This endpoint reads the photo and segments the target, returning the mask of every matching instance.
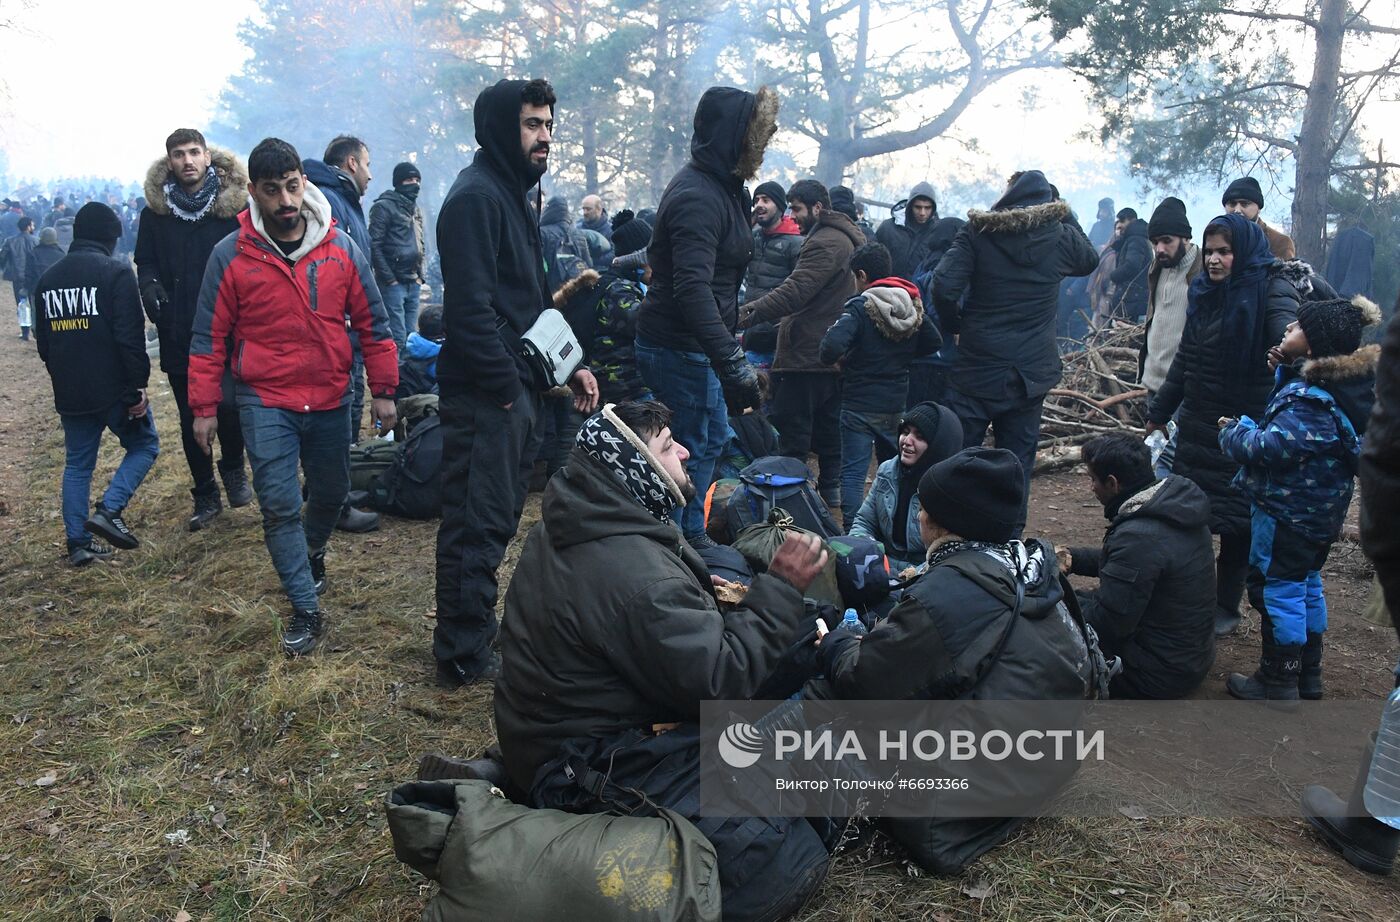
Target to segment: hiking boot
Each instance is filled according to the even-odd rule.
[[[1264,700],[1272,702],[1282,702],[1287,707],[1299,699],[1299,675],[1301,671],[1301,644],[1281,645],[1266,643],[1263,647],[1259,669],[1251,676],[1234,673],[1227,680],[1227,690],[1230,695],[1241,700]]]
[[[491,757],[489,753],[481,758],[472,760],[453,758],[437,753],[428,753],[419,760],[418,781],[438,781],[468,779],[483,780],[498,788],[504,789],[509,783],[505,767],[498,759]]]
[[[282,637],[282,649],[289,656],[298,657],[307,655],[314,651],[324,635],[325,629],[322,612],[318,610],[308,611],[294,610],[291,620]]]
[[[438,661],[437,666],[437,684],[445,689],[452,690],[482,682],[493,683],[500,676],[501,666],[500,656],[493,651],[486,666],[476,673],[470,673],[456,661]]]
[[[229,508],[239,508],[249,505],[253,499],[253,492],[247,478],[245,471],[241,465],[239,468],[221,473],[221,477],[228,502]]]
[[[84,527],[88,532],[106,539],[116,548],[129,550],[139,547],[139,541],[123,521],[121,514],[122,510],[109,510],[99,502],[95,508],[94,514],[85,521]]]
[[[379,513],[360,510],[347,504],[342,509],[340,517],[336,524],[336,529],[353,533],[367,533],[379,529],[380,519]]]
[[[1242,620],[1238,611],[1229,612],[1223,609],[1218,609],[1216,613],[1214,631],[1216,637],[1230,636],[1236,632]]]
[[[70,546],[68,555],[70,564],[74,567],[83,567],[95,561],[105,561],[111,558],[114,554],[113,548],[94,539],[85,544]]]
[[[20,336],[19,338],[23,341],[28,341],[30,338],[30,327],[25,326],[21,328]]]
[[[1384,875],[1391,872],[1400,842],[1400,831],[1372,817],[1365,808],[1364,791],[1371,768],[1375,738],[1373,734],[1364,751],[1349,799],[1344,801],[1329,789],[1321,785],[1307,785],[1303,790],[1301,802],[1303,816],[1331,847],[1340,851],[1345,860],[1359,869],[1370,873]]]
[[[1301,658],[1301,669],[1299,681],[1299,697],[1308,700],[1321,700],[1323,696],[1322,669],[1323,634],[1310,631],[1307,635],[1307,642],[1302,649]]]
[[[321,595],[325,592],[327,583],[325,563],[325,549],[307,556],[316,594]]]
[[[188,522],[188,528],[190,532],[197,532],[211,525],[214,519],[222,513],[222,504],[216,487],[211,483],[212,492],[194,495],[194,511]]]
[[[685,539],[695,551],[699,552],[706,549],[710,549],[720,546],[704,532],[695,536],[688,537]]]

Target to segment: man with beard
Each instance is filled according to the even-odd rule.
[[[167,375],[179,413],[183,450],[192,478],[193,513],[188,522],[190,532],[207,527],[223,511],[213,460],[194,440],[194,418],[188,397],[190,340],[207,259],[217,243],[238,229],[237,215],[246,208],[248,179],[245,166],[232,152],[208,146],[199,130],[179,128],[166,139],[166,155],[152,163],[144,184],[146,205],[140,217],[135,249],[135,261],[144,310],[159,332],[161,366]],[[217,467],[231,508],[249,505],[253,495],[244,470],[244,444],[237,409],[229,399],[216,409],[217,433],[221,454]]]
[[[780,285],[794,270],[803,242],[802,231],[793,219],[785,215],[787,204],[786,195],[781,185],[770,180],[756,187],[753,198],[753,254],[746,273],[743,293],[744,303],[756,301]],[[777,327],[775,323],[765,322],[750,326],[743,334],[743,346],[761,366],[771,366],[776,347]]]
[[[398,381],[397,356],[384,307],[373,281],[368,255],[334,225],[326,198],[303,174],[296,150],[283,140],[268,137],[249,155],[249,208],[238,215],[239,229],[215,246],[206,269],[190,344],[189,393],[196,442],[207,453],[218,425],[216,410],[222,401],[224,368],[231,366],[242,428],[262,514],[266,544],[293,610],[281,647],[290,656],[308,655],[318,645],[326,627],[317,597],[326,589],[325,548],[349,492],[349,397],[351,349],[345,326],[347,316],[360,340],[372,390],[374,415],[386,432],[396,421],[394,397]],[[304,469],[308,491],[304,522],[298,467]]]
[[[827,852],[813,827],[803,819],[698,816],[701,701],[752,698],[799,633],[804,611],[802,595],[828,558],[811,536],[790,536],[734,608],[720,611],[708,567],[670,522],[697,490],[687,472],[688,451],[671,436],[669,409],[651,401],[606,406],[584,424],[567,465],[546,487],[540,522],[529,532],[506,597],[502,643],[502,671],[495,692],[495,718],[508,779],[534,806],[592,813],[609,810],[624,789],[644,793],[650,804],[679,810],[715,845],[726,919],[781,919],[797,908],[819,883]]]
[[[582,216],[576,225],[579,229],[592,231],[600,234],[611,242],[613,238],[613,226],[606,213],[603,201],[598,194],[588,194],[581,201],[581,210]]]
[[[1233,181],[1222,194],[1222,203],[1227,214],[1240,214],[1258,226],[1264,234],[1271,252],[1276,259],[1291,260],[1297,256],[1295,246],[1290,236],[1264,222],[1261,216],[1264,201],[1260,184],[1254,177],[1243,177]]]
[[[876,240],[886,246],[891,255],[893,276],[912,280],[918,267],[928,253],[933,229],[938,219],[936,202],[931,185],[925,181],[914,185],[900,215],[900,204],[895,205],[895,213],[881,224],[876,233]]]
[[[1148,235],[1154,251],[1154,262],[1150,272],[1146,335],[1142,358],[1141,382],[1153,394],[1162,387],[1180,342],[1186,319],[1190,283],[1202,270],[1202,259],[1199,248],[1192,242],[1192,232],[1182,200],[1168,196],[1155,210],[1148,225]]]
[[[700,497],[705,497],[729,434],[727,402],[737,410],[760,405],[759,377],[735,339],[739,286],[752,255],[751,205],[743,183],[755,175],[777,125],[778,97],[765,86],[755,94],[729,87],[712,87],[703,94],[695,114],[690,160],[667,185],[656,214],[648,256],[653,278],[640,311],[635,352],[639,370],[652,392],[675,411],[671,423],[678,439],[691,451],[687,469]],[[681,518],[682,532],[694,543],[706,544],[703,507],[699,499],[689,502]]]
[[[436,623],[433,646],[439,684],[452,689],[498,675],[500,658],[491,651],[496,632],[497,569],[518,526],[533,461],[539,449],[543,397],[520,353],[520,338],[552,304],[546,281],[537,217],[526,196],[547,170],[556,97],[547,80],[502,80],[478,95],[472,115],[479,149],[470,165],[462,170],[443,203],[436,230],[444,282],[443,314],[446,337],[437,365],[443,445],[442,488],[443,512],[436,552]],[[570,380],[580,412],[590,412],[597,403],[597,382],[584,367]]]

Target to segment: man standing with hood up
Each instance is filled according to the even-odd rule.
[[[657,398],[675,411],[670,424],[676,439],[691,451],[687,467],[699,498],[691,500],[680,517],[682,532],[693,543],[705,544],[703,502],[729,432],[726,400],[737,409],[760,404],[758,377],[735,338],[738,310],[738,290],[752,254],[751,203],[743,183],[757,174],[767,144],[775,132],[779,99],[766,86],[754,94],[730,87],[711,87],[703,94],[695,113],[690,160],[671,180],[658,207],[648,256],[653,278],[639,314],[635,352],[641,376]]]
[[[876,233],[876,241],[882,243],[891,253],[893,276],[912,280],[919,265],[929,250],[933,229],[938,219],[936,203],[931,185],[927,182],[920,182],[913,187],[903,209],[903,223],[896,219],[899,205],[895,206],[896,212],[882,223]]]
[[[442,475],[443,515],[437,542],[435,655],[439,683],[450,688],[497,677],[500,659],[491,650],[496,631],[497,569],[522,513],[531,466],[539,448],[542,399],[518,350],[519,339],[550,305],[536,214],[526,197],[547,169],[556,97],[547,80],[501,80],[477,96],[473,116],[478,150],[471,164],[461,171],[443,203],[436,229],[444,283],[443,314],[446,337],[437,366],[444,445]],[[591,412],[597,400],[597,383],[585,367],[571,381],[579,411]]]

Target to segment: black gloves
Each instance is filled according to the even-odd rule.
[[[757,371],[747,360],[741,347],[736,344],[731,353],[714,363],[714,368],[723,389],[726,401],[730,407],[740,411],[747,407],[759,408],[762,402],[762,395]]]
[[[143,306],[148,317],[154,323],[159,323],[160,314],[165,305],[169,302],[169,297],[158,279],[150,278],[141,286],[140,293]]]

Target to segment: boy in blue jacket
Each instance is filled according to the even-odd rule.
[[[1304,301],[1282,341],[1268,352],[1278,380],[1262,421],[1220,419],[1221,451],[1242,465],[1234,483],[1251,498],[1252,538],[1247,586],[1252,606],[1261,613],[1262,652],[1259,669],[1252,677],[1233,673],[1227,680],[1227,692],[1239,699],[1291,701],[1322,698],[1321,659],[1327,616],[1320,570],[1340,532],[1351,499],[1362,439],[1374,396],[1374,378],[1379,346],[1359,347],[1364,327],[1380,321],[1379,307],[1359,295],[1351,300]]]

